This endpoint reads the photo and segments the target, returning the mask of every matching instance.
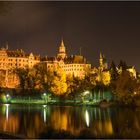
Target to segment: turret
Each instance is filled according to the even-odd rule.
[[[101,70],[107,69],[107,65],[106,58],[105,59],[104,54],[103,56],[101,52],[100,55],[99,62],[100,66],[99,66]]]
[[[64,44],[63,40],[62,38],[61,44],[59,48],[58,55],[57,53],[57,58],[59,58],[63,59],[67,56],[66,53],[65,45]]]

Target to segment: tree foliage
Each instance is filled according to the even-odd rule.
[[[47,87],[47,71],[43,66],[37,65],[39,66],[35,66],[35,67],[30,69],[28,68],[24,69],[22,68],[16,69],[16,73],[18,76],[20,81],[20,85],[19,86],[22,90],[23,91],[27,90],[30,91],[36,91],[34,90],[42,91],[46,89]]]
[[[117,79],[119,75],[115,64],[113,60],[110,67],[111,81],[113,81]]]
[[[74,75],[66,75],[65,71],[64,71],[59,67],[52,67],[51,69],[47,70],[46,66],[42,65],[38,65],[30,69],[29,68],[23,69],[17,69],[16,72],[19,77],[20,81],[20,88],[24,91],[30,91],[34,92],[37,91],[41,92],[48,91],[54,95],[57,96],[66,97],[71,97],[75,99],[81,95],[86,91],[98,91],[102,89],[105,90],[110,90],[115,93],[117,99],[121,101],[126,103],[128,102],[132,102],[134,94],[135,93],[140,93],[140,80],[139,80],[132,76],[131,75],[129,71],[127,71],[127,65],[125,62],[121,61],[119,65],[119,68],[123,68],[122,69],[121,73],[119,73],[114,62],[112,62],[109,70],[104,70],[96,69],[92,72],[88,72],[84,78],[75,77]]]
[[[135,79],[132,77],[131,77],[129,72],[127,71],[123,71],[119,76],[115,83],[116,86],[115,87],[116,97],[117,95],[118,100],[126,103],[131,102],[133,98],[132,98],[136,89],[138,84],[136,80],[137,79]]]
[[[50,89],[49,87],[50,92],[54,93],[56,95],[60,95],[58,96],[63,95],[67,92],[67,89],[66,78],[66,74],[61,68],[57,68],[57,69],[53,71],[52,76],[49,78],[52,78],[48,81],[50,81]]]

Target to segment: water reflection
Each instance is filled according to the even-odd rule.
[[[89,126],[89,114],[87,110],[85,112],[85,119],[87,126],[88,128]]]
[[[44,122],[46,122],[46,109],[44,107]]]
[[[44,132],[45,133],[51,128],[55,131],[62,131],[67,132],[76,137],[84,137],[85,134],[88,139],[88,137],[99,138],[139,138],[140,136],[140,109],[131,109],[110,108],[102,109],[95,107],[74,107],[46,106],[32,106],[12,105],[6,104],[0,106],[0,131],[6,131],[11,132],[17,134],[24,135],[28,138],[39,138],[40,134]]]
[[[9,104],[5,104],[6,108],[6,120],[8,120],[9,107]]]

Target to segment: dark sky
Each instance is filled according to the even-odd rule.
[[[82,47],[82,54],[94,65],[98,65],[99,51],[103,52],[109,63],[112,59],[118,64],[120,59],[125,60],[128,65],[134,65],[139,72],[140,70],[140,2],[13,2],[6,5],[7,13],[0,12],[0,45],[4,44],[4,42],[8,41],[10,49],[16,49],[21,48],[27,52],[31,52],[43,55],[54,56],[56,53],[60,44],[61,38],[63,37],[65,45],[67,49],[68,54],[79,54],[79,48]]]

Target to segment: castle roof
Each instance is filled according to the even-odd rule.
[[[20,57],[25,58],[26,57],[33,56],[35,60],[40,60],[40,55],[35,55],[34,53],[34,56],[31,52],[30,54],[24,52],[22,49],[18,50],[19,49],[15,50],[9,50],[4,48],[0,48],[0,51],[5,51],[0,53],[4,53],[7,55],[5,56],[12,57]]]
[[[68,64],[71,63],[80,63],[80,64],[84,63],[84,64],[88,62],[86,60],[83,56],[79,55],[72,55],[64,59],[64,62]]]
[[[12,51],[14,50],[10,51],[12,50],[8,50],[6,51],[8,56],[11,57],[25,57],[29,55],[25,54],[26,53],[22,50],[18,50]]]
[[[70,64],[75,63],[80,64],[78,63],[83,64],[89,63],[87,61],[83,56],[79,55],[72,55],[70,56],[65,58],[64,61],[65,64]],[[44,61],[53,61],[51,62],[55,61],[59,61],[62,60],[62,59],[54,57],[42,57],[41,60]]]

